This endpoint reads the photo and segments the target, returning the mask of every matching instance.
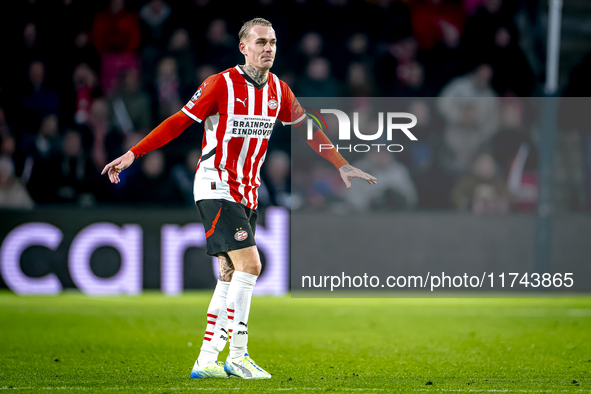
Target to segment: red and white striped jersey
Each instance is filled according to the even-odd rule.
[[[285,125],[297,124],[304,120],[305,112],[299,104],[288,85],[270,72],[267,81],[263,86],[257,86],[240,67],[236,66],[206,79],[186,105],[182,108],[182,112],[197,122],[205,121],[205,130],[202,146],[202,155],[197,167],[194,183],[194,197],[196,201],[207,199],[223,199],[240,203],[249,208],[257,209],[257,190],[260,185],[260,170],[266,155],[268,143],[277,118]]]

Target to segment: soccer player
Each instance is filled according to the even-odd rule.
[[[269,379],[271,375],[258,366],[250,357],[247,350],[248,334],[248,320],[253,289],[261,269],[261,264],[255,241],[257,210],[257,190],[260,184],[260,169],[265,158],[268,143],[276,118],[286,125],[303,125],[307,117],[288,86],[269,70],[274,62],[277,38],[270,22],[260,17],[244,23],[239,33],[239,49],[245,58],[245,63],[211,76],[204,81],[190,100],[181,110],[164,121],[128,152],[105,166],[101,174],[108,173],[111,183],[120,183],[119,173],[130,166],[136,158],[162,146],[179,135],[193,122],[205,122],[201,157],[197,165],[194,183],[194,197],[206,231],[206,249],[208,254],[219,258],[219,279],[207,311],[207,325],[200,353],[191,373],[192,378],[226,377],[233,375],[247,379]],[[348,189],[352,178],[361,178],[374,185],[377,179],[353,167],[333,148],[319,153],[337,167]],[[318,152],[319,144],[331,144],[321,129],[315,128],[312,140],[307,142]],[[230,341],[230,352],[224,366],[217,363],[218,353],[224,349],[226,341]],[[305,135],[304,126],[301,133]]]

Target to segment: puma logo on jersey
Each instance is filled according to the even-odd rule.
[[[245,107],[246,105],[246,103],[245,103],[248,98],[249,97],[245,98],[246,99],[242,100],[238,98],[236,98],[236,101],[241,102]]]

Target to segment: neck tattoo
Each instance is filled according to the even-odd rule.
[[[253,81],[260,85],[267,81],[268,74],[268,70],[262,71],[257,69],[251,65],[244,65],[242,68],[245,73],[250,77],[254,80]]]

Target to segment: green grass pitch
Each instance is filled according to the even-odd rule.
[[[67,294],[54,297],[21,297],[5,292],[0,294],[0,392],[84,391],[89,392],[163,392],[207,391],[251,393],[289,391],[310,393],[317,392],[591,392],[591,299],[541,299],[303,299],[260,297],[254,298],[249,322],[250,336],[249,350],[253,358],[274,376],[270,381],[246,381],[235,378],[219,380],[193,380],[188,377],[199,350],[206,322],[205,315],[210,293],[200,292],[177,297],[148,294],[136,297],[89,297],[78,294]],[[226,359],[227,347],[219,359]]]

